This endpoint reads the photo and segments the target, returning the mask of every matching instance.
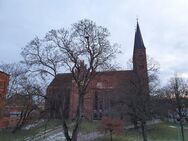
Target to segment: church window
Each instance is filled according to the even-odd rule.
[[[94,103],[94,109],[97,110],[98,108],[98,96],[99,95],[95,94]]]
[[[101,119],[103,115],[101,108],[99,111],[99,119]]]
[[[98,111],[94,110],[93,117],[95,119],[97,119],[97,112]]]
[[[97,87],[98,88],[102,88],[102,82],[97,82],[96,88]]]
[[[102,103],[100,101],[99,108],[102,109],[103,109]]]

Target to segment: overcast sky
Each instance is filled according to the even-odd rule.
[[[123,54],[118,57],[118,61],[124,68],[126,65],[126,60],[132,57],[134,36],[136,23],[136,17],[138,17],[143,38],[148,55],[160,63],[160,76],[162,80],[165,80],[174,74],[175,71],[188,78],[188,9],[188,0],[112,0],[0,0],[0,62],[10,63],[19,61],[22,59],[20,55],[21,49],[31,40],[36,36],[42,37],[51,29],[58,29],[62,27],[67,27],[81,19],[86,18],[90,19],[96,22],[97,25],[101,25],[107,27],[111,33],[110,42],[120,44]]]

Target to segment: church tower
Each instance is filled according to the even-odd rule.
[[[141,33],[140,28],[138,23],[137,21],[137,25],[135,35],[134,43],[133,60],[133,71],[137,74],[141,87],[145,89],[145,93],[148,93],[149,91],[148,80],[147,65],[146,48],[145,48]]]

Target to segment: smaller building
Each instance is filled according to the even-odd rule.
[[[7,126],[8,122],[5,118],[5,98],[8,90],[9,76],[10,78],[9,74],[8,74],[4,72],[0,71],[0,128],[3,128]]]
[[[0,109],[1,113],[0,111],[0,117],[1,117],[3,113],[2,112],[4,108],[5,104],[5,97],[7,93],[9,80],[9,75],[7,73],[0,71]]]
[[[24,101],[28,100],[28,98],[19,95],[15,95],[7,99],[6,97],[8,92],[8,87],[10,76],[10,75],[4,72],[0,71],[0,129],[7,128],[15,127],[20,117],[21,111],[22,110]]]

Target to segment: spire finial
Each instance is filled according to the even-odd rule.
[[[136,18],[137,22],[135,36],[135,41],[134,48],[140,48],[144,47],[144,45],[142,37],[140,30],[139,24],[138,21],[138,17]]]
[[[136,16],[136,19],[138,25],[138,16]]]

